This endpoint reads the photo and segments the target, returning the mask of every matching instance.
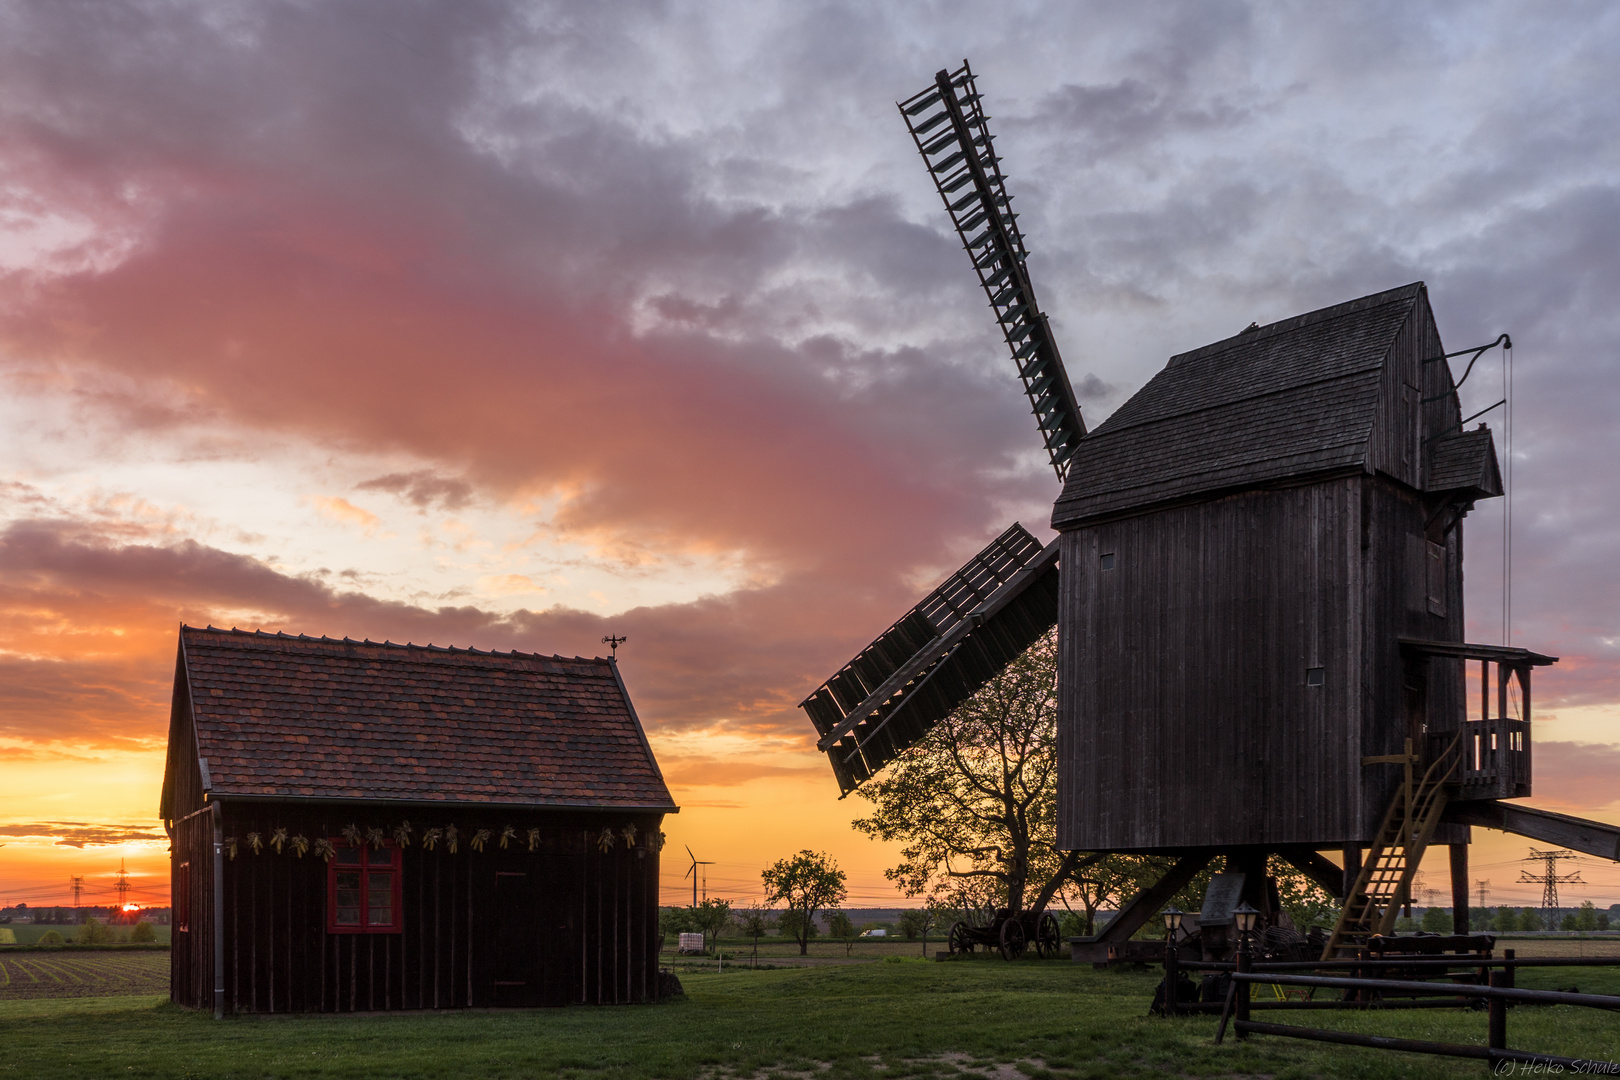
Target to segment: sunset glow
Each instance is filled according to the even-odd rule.
[[[1176,353],[1269,321],[1421,278],[1449,349],[1513,334],[1511,577],[1503,568],[1505,500],[1479,504],[1465,523],[1470,641],[1500,642],[1511,579],[1511,643],[1563,658],[1536,675],[1535,806],[1620,821],[1620,426],[1613,421],[1620,380],[1620,23],[1505,4],[1391,21],[1377,9],[1289,10],[1026,5],[988,29],[973,6],[946,4],[921,24],[900,9],[779,4],[602,10],[567,5],[391,4],[130,4],[105,20],[68,3],[9,6],[0,19],[0,904],[67,905],[80,875],[86,904],[114,904],[119,860],[126,860],[135,910],[168,902],[168,842],[157,814],[179,624],[596,656],[614,632],[623,675],[681,811],[665,822],[663,898],[691,902],[687,848],[707,866],[709,894],[754,901],[764,865],[806,847],[830,852],[851,875],[851,905],[902,904],[883,874],[897,853],[849,828],[868,804],[839,790],[797,703],[962,561],[1016,519],[1045,541],[1057,487],[993,322],[894,105],[971,44],[1040,288],[1089,424],[1100,423]],[[1540,899],[1516,874],[1526,842],[1476,831],[1475,867],[1497,903]],[[1506,370],[1493,358],[1463,389],[1464,415],[1505,397]],[[1620,903],[1620,869],[1592,862],[1572,898]]]

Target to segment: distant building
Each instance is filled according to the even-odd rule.
[[[632,1002],[656,997],[658,865],[663,814],[677,812],[613,660],[571,658],[181,627],[161,812],[172,841],[172,1000],[223,1012],[347,1011]]]

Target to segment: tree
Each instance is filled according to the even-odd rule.
[[[1424,911],[1420,925],[1422,930],[1426,932],[1444,934],[1450,933],[1453,927],[1453,920],[1451,914],[1445,909],[1438,907],[1429,907]]]
[[[845,875],[830,856],[806,849],[791,857],[780,860],[761,873],[769,902],[784,902],[788,909],[781,921],[785,929],[787,917],[792,916],[801,955],[807,955],[809,938],[816,912],[840,904],[846,898]]]
[[[990,903],[1022,911],[1027,890],[1050,884],[1063,860],[1055,845],[1056,720],[1056,634],[1051,631],[894,760],[883,775],[865,783],[858,793],[874,805],[874,812],[853,825],[870,836],[902,843],[902,862],[885,873],[909,896],[920,896],[943,885],[975,881],[989,886]]]
[[[905,910],[901,914],[899,928],[908,940],[916,940],[920,937],[922,941],[922,954],[926,958],[930,930],[940,925],[942,918],[947,912],[943,910],[936,897],[931,897],[922,908]]]
[[[757,965],[757,951],[759,938],[767,934],[772,926],[768,913],[764,909],[751,907],[742,910],[738,921],[743,934],[753,939],[753,959]]]
[[[137,922],[131,930],[129,939],[130,943],[152,943],[156,941],[155,929],[151,923],[143,919]]]
[[[705,935],[705,949],[712,937],[717,943],[719,933],[730,917],[730,902],[722,899],[707,898],[697,905],[688,909],[687,920],[694,928]]]
[[[91,917],[81,924],[76,935],[77,942],[81,944],[110,944],[114,942],[114,936],[112,930],[97,918]]]
[[[852,921],[847,914],[841,911],[833,911],[828,919],[829,934],[834,938],[843,942],[846,948],[846,956],[851,955],[856,933],[856,929]]]
[[[1578,911],[1574,913],[1574,924],[1573,929],[1580,931],[1594,931],[1598,929],[1598,914],[1592,901],[1588,900],[1582,902]]]

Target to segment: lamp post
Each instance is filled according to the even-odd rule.
[[[1245,974],[1251,970],[1250,936],[1261,913],[1246,902],[1241,902],[1232,910],[1239,938],[1235,972]],[[1246,981],[1240,981],[1235,998],[1235,1020],[1245,1024],[1250,1018],[1250,984]],[[1246,1038],[1243,1026],[1237,1026],[1235,1034],[1238,1039]]]
[[[1170,1018],[1178,1015],[1179,958],[1176,939],[1184,913],[1172,904],[1164,911],[1163,916],[1166,933],[1166,947],[1164,963],[1164,1001],[1165,1015]]]

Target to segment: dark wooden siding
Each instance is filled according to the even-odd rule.
[[[1424,724],[1430,733],[1455,732],[1463,717],[1462,662],[1443,658],[1413,660],[1403,656],[1398,643],[1400,637],[1459,642],[1463,641],[1462,524],[1443,535],[1425,531],[1433,514],[1432,502],[1420,494],[1377,477],[1366,482],[1364,499],[1366,600],[1363,605],[1367,662],[1362,681],[1366,689],[1361,752],[1369,756],[1398,753],[1409,736],[1421,748]],[[1375,765],[1364,768],[1362,837],[1369,840],[1401,777],[1398,765]],[[1443,595],[1439,604],[1431,603],[1429,549],[1435,541],[1444,552]],[[1460,842],[1467,837],[1462,827],[1444,826],[1436,842]]]
[[[1361,476],[1350,476],[1307,486],[1250,492],[1069,531],[1062,536],[1060,844],[1067,849],[1120,850],[1244,844],[1329,843],[1356,838],[1363,817],[1358,776],[1361,741]],[[1323,668],[1322,685],[1307,685],[1312,668]],[[1113,554],[1113,569],[1101,569],[1105,554]]]
[[[395,828],[409,812],[374,808],[231,802],[224,807],[223,832],[236,854],[224,860],[223,927],[226,1012],[335,1012],[645,1001],[657,995],[658,852],[646,841],[662,820],[656,815],[621,816],[532,811],[496,815],[486,808],[458,815],[453,808],[434,808],[434,820],[417,822],[402,863],[402,932],[389,934],[330,934],[326,932],[327,864],[311,850],[299,857],[286,844],[278,854],[268,843],[277,828],[310,839],[341,836],[344,826]],[[212,936],[199,919],[190,934],[175,934],[173,1000],[196,1007],[213,1008]],[[211,911],[212,814],[201,814],[176,830],[176,876],[183,853],[205,852],[207,873],[190,875],[194,914]],[[422,829],[454,822],[461,834],[454,854],[442,840],[432,852],[422,849]],[[497,839],[505,825],[515,826],[519,836],[503,851]],[[469,841],[480,827],[492,833],[483,851],[473,850]],[[529,827],[541,828],[539,851],[529,852],[526,836]],[[637,845],[627,846],[622,829],[634,824]],[[604,851],[601,831],[610,826],[615,843]],[[254,831],[262,838],[256,855],[247,840]]]

